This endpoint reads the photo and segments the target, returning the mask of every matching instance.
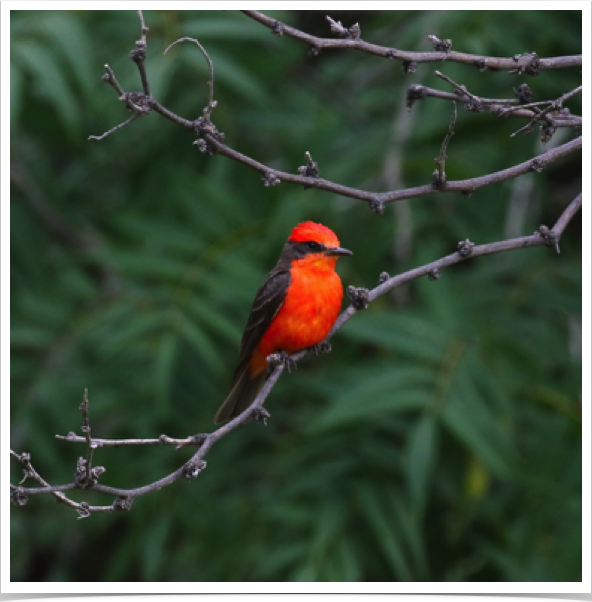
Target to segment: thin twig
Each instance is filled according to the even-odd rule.
[[[138,118],[139,114],[135,112],[130,118],[123,122],[115,126],[101,135],[100,136],[94,135],[90,135],[87,140],[95,140],[99,141],[103,139],[126,126]]]
[[[173,445],[179,448],[191,446],[199,446],[203,444],[203,435],[199,434],[183,438],[172,438],[163,434],[156,438],[124,439],[115,439],[93,438],[92,443],[95,449],[109,447],[116,448],[126,446],[157,445]],[[72,432],[67,435],[55,435],[56,439],[69,442],[82,443],[87,443],[86,437],[77,435]]]
[[[149,30],[144,21],[143,11],[137,10],[141,23],[141,39],[136,42],[136,48],[130,52],[131,59],[137,64],[140,74],[144,93],[147,97],[151,95],[148,79],[145,66],[145,62],[147,53],[147,39],[146,35]]]
[[[444,138],[439,156],[433,161],[437,164],[437,169],[433,175],[433,184],[438,188],[445,188],[447,180],[445,170],[445,163],[448,155],[446,154],[448,145],[453,135],[455,134],[454,127],[456,123],[457,113],[457,109],[456,102],[453,101],[453,114],[446,134]]]
[[[473,94],[466,89],[466,87],[458,84],[456,82],[446,75],[437,70],[433,73],[438,77],[439,77],[454,87],[462,95],[468,96],[472,100],[476,103],[480,105],[483,101],[478,97]]]
[[[89,412],[88,389],[86,387],[84,391],[83,401],[80,406],[81,414],[82,412],[83,422],[82,431],[84,434],[87,449],[85,467],[85,481],[90,483],[91,477],[92,463],[94,447],[92,440],[92,436],[89,418]]]

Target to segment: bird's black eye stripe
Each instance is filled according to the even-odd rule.
[[[309,242],[305,243],[310,250],[316,251],[320,251],[324,249],[324,246],[319,243],[315,241],[307,241]]]

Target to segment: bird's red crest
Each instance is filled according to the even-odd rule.
[[[315,241],[330,246],[339,246],[340,244],[338,239],[334,232],[324,225],[315,223],[311,221],[306,221],[293,228],[289,240],[293,242],[298,242]]]

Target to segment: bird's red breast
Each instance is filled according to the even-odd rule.
[[[243,336],[239,364],[234,374],[231,392],[214,418],[217,424],[239,414],[251,404],[266,379],[267,357],[276,352],[291,354],[319,343],[328,335],[340,311],[343,293],[341,281],[334,269],[339,256],[352,254],[346,249],[341,248],[337,236],[326,226],[308,221],[293,228],[279,260],[262,285],[256,295]]]

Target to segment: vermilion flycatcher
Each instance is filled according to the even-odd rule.
[[[338,316],[341,307],[343,292],[341,281],[335,270],[338,257],[353,254],[349,250],[342,248],[336,235],[328,227],[308,221],[295,227],[283,249],[280,259],[256,294],[242,339],[239,362],[234,375],[230,393],[216,414],[214,422],[220,424],[238,415],[251,405],[267,378],[268,355],[280,352],[291,354],[319,343],[327,336]]]

